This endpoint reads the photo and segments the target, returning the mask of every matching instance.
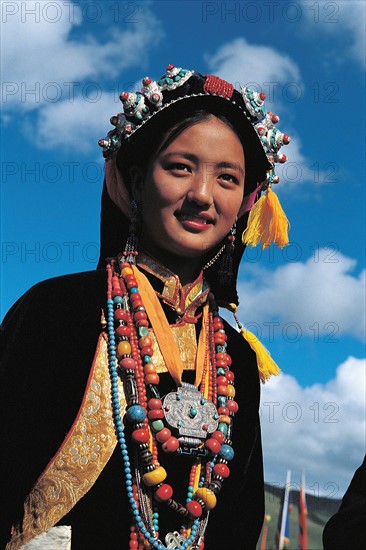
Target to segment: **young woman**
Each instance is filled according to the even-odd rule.
[[[278,149],[290,139],[275,128],[276,116],[264,110],[264,97],[243,87],[240,92],[220,78],[168,66],[166,74],[156,82],[145,77],[142,92],[121,94],[125,112],[110,119],[115,127],[101,143],[106,159],[106,181],[102,201],[101,260],[97,271],[52,279],[35,286],[17,302],[5,319],[1,407],[2,423],[4,519],[2,537],[7,549],[42,547],[59,535],[55,548],[70,548],[71,532],[72,550],[132,548],[255,549],[264,514],[262,458],[258,415],[259,381],[277,369],[257,362],[254,338],[250,343],[219,317],[218,304],[233,310],[237,306],[236,276],[244,248],[240,235],[247,226],[248,214],[260,192],[274,182],[273,163],[286,160]],[[255,235],[262,231],[265,246],[271,239],[263,212],[274,204],[269,190],[246,232]]]

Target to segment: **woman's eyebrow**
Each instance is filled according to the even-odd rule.
[[[238,163],[234,163],[227,161],[222,161],[217,163],[209,162],[206,163],[219,168],[227,168],[235,170],[239,170],[244,176],[244,169],[238,161]],[[174,151],[163,155],[166,158],[177,155],[192,161],[193,162],[198,163],[199,159],[195,154],[185,151]]]
[[[228,169],[239,170],[244,176],[244,170],[240,163],[233,163],[225,161],[224,161],[217,163],[216,167],[217,166],[219,168],[230,168]]]

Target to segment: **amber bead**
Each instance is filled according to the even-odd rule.
[[[133,273],[133,272],[132,268],[128,267],[123,267],[121,273],[123,277],[126,277],[128,275],[132,275]]]
[[[131,346],[129,342],[127,341],[120,341],[117,347],[117,351],[120,356],[124,355],[128,355],[131,354]]]
[[[198,488],[194,496],[195,499],[201,499],[204,503],[206,507],[208,510],[212,510],[216,505],[217,500],[215,495],[214,492],[207,488],[201,487],[202,488]]]
[[[143,480],[145,484],[146,485],[151,487],[157,485],[165,480],[167,476],[166,470],[163,467],[159,466],[150,472],[146,472],[143,476]]]
[[[234,386],[230,384],[227,388],[228,392],[228,394],[227,392],[228,397],[233,398],[235,397],[236,391]]]

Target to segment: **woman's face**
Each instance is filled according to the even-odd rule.
[[[223,122],[214,116],[210,117],[187,128],[151,161],[144,180],[138,184],[134,183],[134,196],[142,205],[143,230],[142,241],[145,250],[163,262],[170,255],[186,258],[200,258],[217,245],[228,233],[235,220],[243,199],[245,166],[242,144],[236,134]]]

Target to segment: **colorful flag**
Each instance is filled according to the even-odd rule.
[[[307,535],[307,509],[306,505],[305,484],[305,475],[303,470],[302,475],[299,496],[299,529],[298,544],[299,550],[307,550],[308,546]]]

